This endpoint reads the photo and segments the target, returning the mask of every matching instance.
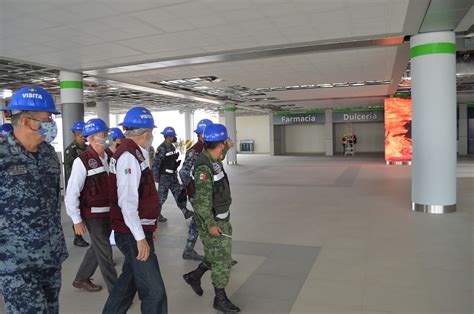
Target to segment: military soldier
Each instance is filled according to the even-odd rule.
[[[124,128],[126,137],[112,157],[110,164],[109,186],[112,204],[110,214],[112,227],[115,232],[116,245],[125,256],[122,272],[115,285],[103,309],[103,313],[126,313],[137,291],[141,302],[141,312],[167,314],[167,297],[154,247],[154,239],[156,239],[157,220],[160,212],[158,196],[148,162],[148,148],[153,140],[154,119],[150,112],[142,107],[134,107],[128,111],[122,124]]]
[[[87,147],[85,138],[82,137],[83,129],[85,123],[82,121],[78,121],[74,123],[72,128],[70,129],[73,133],[75,137],[74,141],[67,147],[65,151],[64,162],[65,186],[67,187],[72,168],[73,162],[81,153],[85,151]],[[77,234],[74,232],[75,237],[73,243],[76,246],[81,247],[85,247],[90,246],[88,242],[84,240],[82,236]],[[73,228],[74,231],[74,225]]]
[[[213,124],[211,120],[207,119],[203,119],[197,124],[197,128],[193,131],[197,134],[198,140],[186,153],[185,159],[179,173],[184,189],[186,189],[188,197],[194,209],[194,198],[192,184],[192,173],[195,160],[204,149],[204,142],[202,138],[202,135],[206,127]],[[188,229],[188,236],[185,248],[182,255],[183,259],[202,261],[204,256],[199,255],[194,249],[198,236],[198,231],[194,215],[190,221]]]
[[[183,275],[184,280],[191,286],[195,293],[201,296],[203,292],[201,285],[201,279],[206,270],[212,270],[211,278],[215,290],[214,309],[224,312],[240,312],[240,309],[231,302],[226,295],[225,288],[228,284],[232,261],[231,253],[232,227],[230,221],[231,192],[228,179],[222,163],[227,148],[230,144],[226,128],[221,124],[213,124],[205,129],[203,136],[205,151],[196,158],[194,167],[195,189],[195,215],[199,233],[204,246],[204,261],[192,272]]]
[[[93,283],[90,279],[99,266],[109,293],[110,293],[117,278],[117,274],[112,259],[112,251],[109,239],[111,231],[109,214],[110,210],[110,201],[108,184],[109,160],[106,150],[113,142],[112,137],[108,135],[108,127],[102,119],[91,119],[85,124],[83,134],[90,144],[85,151],[74,161],[65,198],[65,205],[67,213],[73,221],[76,234],[82,235],[89,230],[92,244],[85,254],[73,283],[74,287],[92,292],[100,291],[102,287]]]
[[[68,255],[61,223],[60,178],[60,162],[54,149],[50,144],[57,135],[57,127],[51,115],[58,114],[52,96],[43,89],[35,86],[28,86],[20,89],[14,94],[8,107],[1,110],[12,110],[13,134],[0,144],[0,215],[0,292],[4,297],[7,313],[60,313],[58,300],[61,284],[61,265]]]
[[[186,195],[182,193],[182,188],[177,177],[177,170],[181,162],[178,160],[179,156],[179,153],[173,144],[177,141],[175,130],[171,127],[167,127],[161,132],[166,140],[158,147],[152,167],[154,180],[159,183],[158,191],[160,199],[160,209],[168,197],[168,191],[171,190],[177,204],[186,219],[187,219],[193,216],[193,212],[186,208],[187,200]],[[168,220],[161,214],[159,220],[161,222],[165,222]]]

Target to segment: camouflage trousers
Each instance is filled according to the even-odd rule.
[[[191,249],[192,248],[194,248],[194,244],[195,244],[199,235],[196,220],[194,215],[190,220],[189,226],[188,229],[188,236],[187,241],[188,245],[192,245]],[[194,199],[193,197],[189,197],[189,200],[193,208],[194,208]]]
[[[61,284],[61,269],[51,268],[42,269],[23,271],[13,274],[0,274],[0,292],[4,297],[7,314],[28,313],[41,313],[54,314],[59,313],[59,304],[58,300]]]
[[[229,281],[230,272],[232,265],[232,258],[231,254],[232,244],[232,239],[226,236],[222,235],[216,237],[209,234],[207,229],[206,231],[201,227],[199,227],[199,234],[203,243],[204,249],[204,257],[203,264],[211,270],[211,278],[213,285],[217,288],[225,288]],[[223,221],[219,221],[218,225],[221,229],[223,234],[231,236],[232,234],[232,227],[230,222]]]
[[[169,190],[171,190],[177,205],[181,210],[184,213],[186,209],[186,205],[187,201],[179,201],[179,197],[182,190],[182,187],[179,182],[177,177],[173,175],[161,175],[159,184],[158,189],[159,198],[160,202],[160,209],[167,199]]]

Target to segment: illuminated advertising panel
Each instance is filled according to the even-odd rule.
[[[384,104],[385,142],[385,161],[388,163],[411,162],[412,156],[412,143],[411,132],[412,108],[411,99],[397,98],[386,98]]]

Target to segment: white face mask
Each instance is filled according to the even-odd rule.
[[[151,136],[148,141],[147,144],[146,150],[147,149],[148,149],[152,146],[154,138],[153,134],[151,134]]]
[[[104,147],[104,149],[106,149],[112,145],[113,141],[112,137],[109,135],[108,135],[104,138],[96,138],[98,144]]]

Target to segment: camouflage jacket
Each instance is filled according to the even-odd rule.
[[[66,148],[64,158],[64,168],[65,184],[67,187],[67,183],[71,173],[74,160],[83,152],[86,150],[87,146],[86,144],[81,145],[79,144],[75,141],[74,141]]]
[[[194,173],[195,183],[194,206],[194,210],[196,214],[196,221],[199,227],[205,230],[209,228],[218,225],[214,217],[213,206],[213,174],[211,170],[208,166],[202,165],[195,168]],[[223,168],[222,160],[214,161],[207,151],[203,151],[202,154],[204,154],[210,159],[212,163],[217,163]],[[227,149],[223,152],[226,153]]]
[[[30,269],[59,268],[68,255],[61,223],[60,178],[60,163],[53,147],[45,142],[41,143],[37,153],[30,153],[11,135],[6,142],[0,143],[0,274],[9,274]]]
[[[186,155],[182,166],[179,172],[179,174],[182,184],[184,187],[188,186],[192,179],[191,175],[193,171],[194,165],[194,163],[196,159],[202,151],[203,150],[199,150],[200,146],[202,149],[204,146],[203,144],[199,145],[196,145],[200,143],[196,143],[196,144],[186,151]]]

